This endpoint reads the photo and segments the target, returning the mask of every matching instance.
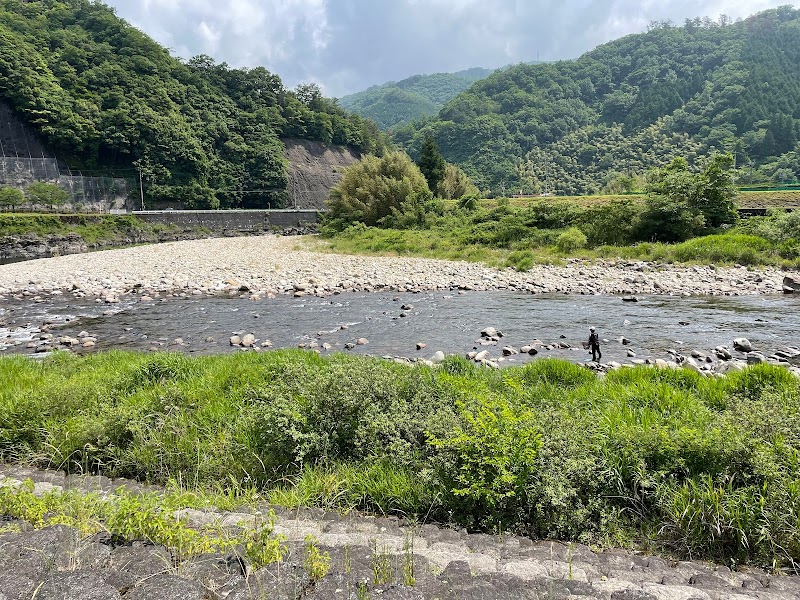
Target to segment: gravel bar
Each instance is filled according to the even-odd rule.
[[[144,295],[179,294],[199,295],[238,292],[264,296],[282,294],[326,296],[349,291],[499,290],[504,289],[535,293],[608,294],[733,295],[775,294],[781,292],[784,272],[776,268],[760,268],[700,266],[679,266],[628,260],[585,261],[569,259],[564,266],[538,265],[525,272],[492,268],[477,263],[401,257],[356,256],[310,251],[307,238],[267,235],[247,238],[217,238],[175,242],[34,260],[0,266],[0,295],[30,296],[68,290],[77,296],[95,296],[107,299],[134,292]]]

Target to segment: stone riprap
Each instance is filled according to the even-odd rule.
[[[267,235],[258,237],[205,239],[58,257],[0,266],[0,295],[19,294],[34,296],[57,290],[70,290],[77,295],[97,296],[110,301],[122,294],[136,292],[149,297],[166,294],[202,295],[229,292],[247,293],[260,297],[272,294],[315,295],[323,296],[349,291],[368,291],[487,290],[506,289],[533,293],[610,294],[741,295],[782,293],[785,272],[775,268],[748,269],[744,267],[680,266],[620,260],[591,262],[569,260],[565,266],[538,265],[526,272],[494,269],[475,263],[414,258],[350,256],[308,251],[305,238]]]
[[[122,540],[103,533],[85,537],[63,524],[35,530],[23,523],[7,519],[0,533],[0,598],[11,600],[35,598],[149,599],[178,600],[312,599],[477,600],[551,599],[658,600],[788,600],[800,597],[800,577],[767,573],[754,567],[731,571],[728,567],[695,561],[679,561],[620,550],[594,551],[586,546],[507,535],[471,534],[430,524],[411,524],[395,518],[379,518],[353,513],[343,515],[315,509],[288,510],[267,506],[277,515],[273,534],[282,536],[287,552],[281,562],[255,570],[238,554],[209,554],[182,560],[163,547],[140,540]],[[95,477],[79,477],[0,465],[0,485],[18,485],[25,480],[33,480],[36,493],[62,489],[93,491],[112,497],[119,485],[131,492],[154,491],[133,482]],[[257,520],[254,509],[237,512],[182,510],[180,515],[194,528],[215,526],[234,531]],[[305,540],[312,535],[319,550],[330,554],[329,572],[312,584],[305,559]]]

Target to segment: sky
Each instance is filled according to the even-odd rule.
[[[792,2],[789,0],[346,0],[105,0],[119,15],[185,60],[202,53],[236,68],[263,66],[281,77],[287,87],[313,82],[321,86],[326,96],[339,97],[379,84],[418,74],[456,71],[473,67],[493,68],[522,62],[576,58],[596,46],[631,33],[644,32],[651,21],[671,20],[681,25],[687,17],[707,16],[717,19],[722,13],[734,19]]]

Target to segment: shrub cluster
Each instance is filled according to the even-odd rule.
[[[481,369],[464,359],[449,357],[439,369],[398,365],[373,359],[336,355],[326,358],[298,351],[191,358],[178,354],[145,355],[115,352],[83,358],[59,354],[40,362],[19,358],[0,358],[0,457],[6,461],[32,461],[41,466],[127,476],[157,482],[179,479],[212,486],[224,482],[261,488],[273,503],[312,504],[428,516],[474,529],[516,531],[539,537],[596,542],[655,544],[683,555],[779,566],[800,560],[800,461],[800,386],[785,369],[763,365],[714,380],[692,372],[641,368],[622,370],[600,379],[581,367],[560,360],[543,360],[499,372]]]

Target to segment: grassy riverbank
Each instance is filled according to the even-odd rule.
[[[368,227],[360,222],[350,226],[335,220],[324,226],[317,247],[337,253],[410,256],[479,262],[498,267],[510,267],[525,271],[535,264],[562,263],[567,257],[593,260],[615,258],[673,263],[800,267],[800,218],[792,213],[776,213],[770,216],[744,219],[735,227],[688,239],[681,243],[643,242],[638,240],[655,238],[666,226],[643,218],[641,203],[625,199],[599,204],[588,204],[560,199],[529,200],[520,206],[509,200],[494,201],[470,207],[432,203],[424,216],[413,222],[407,222],[408,215],[397,215],[393,227]],[[678,239],[686,232],[676,232]]]
[[[131,215],[63,215],[43,214],[39,215],[23,214],[0,214],[0,238],[30,234],[43,238],[49,236],[65,236],[71,234],[79,235],[88,245],[103,244],[126,240],[132,237],[141,238],[150,237],[157,238],[159,234],[171,232],[177,233],[181,231],[178,227],[159,224],[150,224]]]
[[[524,271],[536,264],[561,264],[568,258],[595,260],[616,258],[679,264],[700,264],[764,266],[777,266],[800,269],[800,259],[794,245],[779,244],[763,237],[738,230],[723,234],[699,237],[677,244],[653,243],[640,243],[627,246],[602,244],[593,248],[573,248],[563,252],[557,245],[558,237],[564,230],[534,230],[516,240],[504,241],[501,233],[498,238],[487,240],[475,232],[443,227],[420,230],[399,230],[354,226],[341,232],[317,239],[312,247],[317,250],[346,254],[390,256],[408,256],[477,262],[500,268],[509,267]]]
[[[690,371],[633,369],[612,373],[602,380],[578,366],[552,359],[498,372],[478,368],[460,359],[448,359],[441,369],[417,368],[339,354],[326,359],[297,350],[194,358],[178,354],[105,353],[83,358],[62,354],[39,362],[21,358],[0,357],[0,455],[4,461],[125,476],[161,483],[176,479],[203,487],[257,488],[272,503],[361,509],[449,521],[476,529],[523,532],[533,536],[670,549],[678,554],[779,566],[800,558],[800,392],[797,379],[779,367],[760,366],[719,379],[705,379]]]

